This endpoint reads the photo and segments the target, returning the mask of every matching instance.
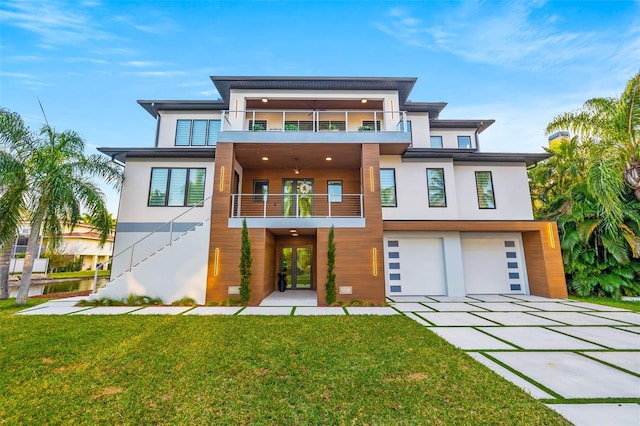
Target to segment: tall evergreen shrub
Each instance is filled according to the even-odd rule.
[[[241,255],[239,267],[241,276],[240,289],[240,297],[242,304],[246,305],[249,301],[251,289],[250,289],[252,260],[251,253],[251,243],[249,238],[247,225],[246,223],[246,219],[243,219],[243,221],[241,251]]]
[[[335,267],[335,258],[336,246],[334,240],[334,227],[332,226],[329,233],[328,240],[327,264],[328,268],[327,273],[327,279],[325,285],[326,294],[325,299],[328,306],[336,302],[336,276],[334,271]]]

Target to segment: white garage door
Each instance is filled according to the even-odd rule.
[[[446,291],[444,267],[443,242],[441,238],[390,238],[385,240],[385,247],[387,295],[444,295]]]
[[[508,293],[521,294],[525,293],[526,284],[522,266],[523,261],[518,238],[461,238],[466,289],[466,294],[493,294]]]

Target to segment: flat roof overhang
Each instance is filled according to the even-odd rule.
[[[478,152],[477,150],[461,149],[423,148],[409,148],[402,156],[403,161],[426,161],[430,159],[451,159],[455,162],[463,163],[466,162],[486,162],[509,163],[524,163],[529,167],[552,156],[552,154],[546,153],[504,153]]]
[[[112,158],[112,160],[118,161],[124,164],[127,158],[211,158],[215,158],[215,147],[187,148],[126,148],[104,147],[99,147],[98,151]]]

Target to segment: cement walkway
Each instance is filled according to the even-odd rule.
[[[21,311],[16,315],[158,315],[405,315],[423,325],[495,372],[530,393],[576,425],[589,426],[640,425],[640,313],[577,301],[548,299],[535,296],[477,295],[461,298],[439,297],[394,297],[389,299],[390,307],[333,307],[329,308],[317,307],[310,295],[291,291],[280,294],[275,293],[258,307],[101,307],[91,308],[73,306],[83,297],[56,300]]]

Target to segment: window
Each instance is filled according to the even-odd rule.
[[[202,168],[152,168],[148,206],[190,206],[199,205],[204,199],[204,193],[206,169]]]
[[[268,194],[269,189],[268,188],[268,180],[254,180],[253,185],[253,202],[266,202]]]
[[[380,186],[382,207],[397,207],[396,198],[395,171],[395,169],[380,169]]]
[[[495,200],[492,181],[492,175],[490,171],[476,171],[475,174],[477,195],[478,199],[478,204],[480,209],[495,209]]]
[[[368,120],[363,120],[362,123],[362,127],[367,127],[371,129],[372,130],[374,130],[374,121],[372,120],[366,121]],[[375,130],[380,131],[381,127],[381,123],[380,120],[376,120],[375,123]]]
[[[457,137],[458,141],[458,148],[465,149],[470,149],[472,148],[471,143],[471,137],[469,136],[459,136]]]
[[[443,148],[443,140],[442,136],[430,136],[430,147],[433,148]]]
[[[249,130],[252,131],[262,131],[267,129],[267,120],[254,120],[256,121],[250,120],[249,123]]]
[[[334,180],[332,181],[328,181],[328,188],[329,200],[331,203],[342,202],[342,181],[338,180]]]
[[[446,207],[446,198],[444,176],[444,169],[440,168],[435,169],[427,168],[427,185],[428,193],[429,207]]]
[[[177,120],[176,131],[175,146],[215,146],[217,143],[217,139],[221,124],[220,120]]]
[[[345,131],[346,129],[346,123],[343,119],[342,121],[338,120],[320,120],[322,121],[318,121],[318,129],[322,131],[330,130],[339,131]]]

